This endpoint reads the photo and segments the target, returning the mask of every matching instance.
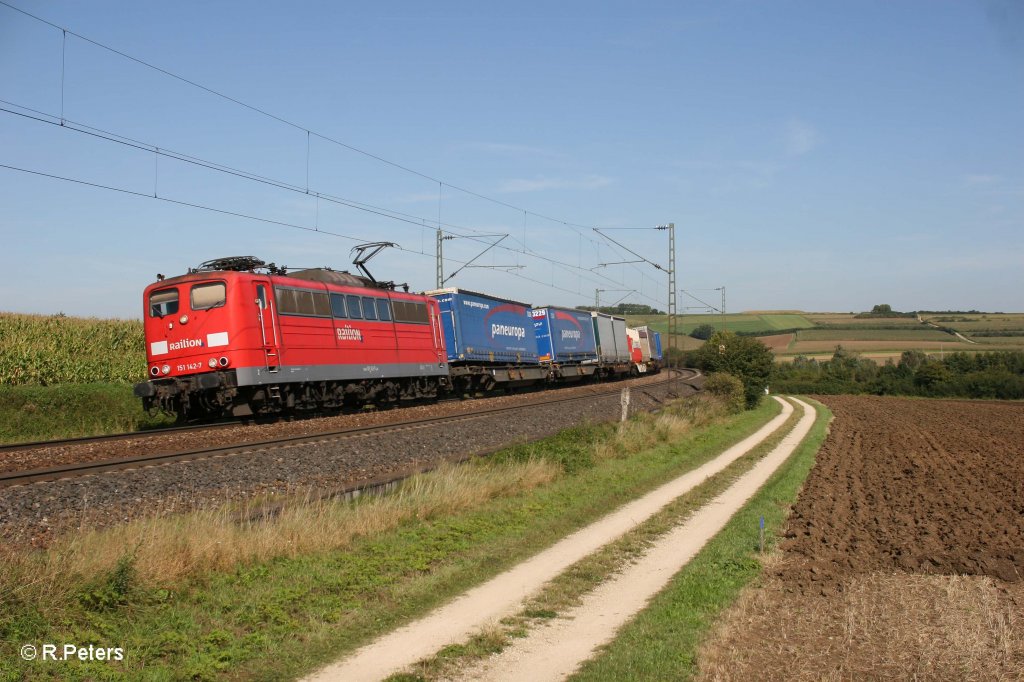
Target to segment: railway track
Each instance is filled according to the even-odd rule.
[[[485,408],[461,414],[404,420],[382,424],[348,428],[308,435],[290,436],[221,447],[203,448],[177,452],[144,454],[135,456],[71,463],[45,468],[0,472],[0,488],[18,486],[149,467],[178,462],[184,462],[243,455],[288,446],[325,443],[384,432],[408,430],[451,423],[456,424],[543,405],[556,405],[590,400],[619,393],[624,386],[610,384],[607,390],[565,397],[551,397],[545,394],[544,399],[532,400],[507,406]],[[63,444],[96,443],[149,436],[149,432],[143,434],[135,433],[93,438],[73,439],[35,444],[34,447],[50,447]],[[694,370],[666,370],[664,379],[630,388],[640,391],[676,381],[686,382],[700,375]],[[208,425],[204,427],[180,427],[176,429],[153,430],[152,435],[164,435],[178,431],[185,432],[212,428]],[[29,444],[19,444],[0,451],[23,450],[34,446]],[[376,487],[394,482],[389,480],[368,482]],[[233,422],[211,427],[236,426]],[[350,494],[357,487],[340,491]]]
[[[206,424],[166,427],[98,436],[89,436],[43,441],[31,441],[0,445],[0,454],[33,450],[44,448],[51,448],[106,443],[137,439],[144,439],[170,435],[175,435],[220,429],[239,425],[239,421],[228,421]]]

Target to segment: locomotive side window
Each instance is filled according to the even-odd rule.
[[[268,307],[266,291],[265,286],[259,283],[256,288],[257,292],[257,300],[258,304],[261,309],[265,309]]]
[[[192,310],[203,310],[223,306],[226,301],[226,285],[222,282],[208,283],[193,285],[191,289],[191,306]]]
[[[374,298],[364,297],[362,300],[365,319],[370,320],[377,320],[377,313]]]
[[[286,315],[297,315],[313,317],[331,317],[331,304],[327,293],[302,289],[294,289],[277,287],[275,290],[278,303],[278,313]]]
[[[377,299],[377,306],[379,319],[382,321],[392,321],[388,300],[384,299]]]
[[[162,317],[166,315],[174,314],[178,311],[179,301],[179,296],[177,288],[155,291],[150,294],[149,304],[151,317]]]
[[[313,301],[314,311],[313,315],[320,317],[331,317],[331,308],[328,295],[326,292],[311,292]]]
[[[393,301],[394,315],[395,322],[403,323],[424,324],[429,324],[429,318],[426,304],[417,302],[396,300]]]
[[[333,316],[335,318],[342,319],[346,317],[346,311],[344,299],[344,296],[340,294],[332,294],[330,296],[330,300]]]
[[[298,310],[297,309],[298,314],[306,316],[315,316],[315,308],[313,296],[313,292],[308,290],[297,290],[294,292]]]
[[[280,288],[276,288],[275,291],[278,304],[278,312],[282,314],[297,314],[297,306],[294,295],[294,290]]]
[[[362,319],[362,312],[359,297],[354,295],[347,295],[347,305],[349,317],[353,319]]]

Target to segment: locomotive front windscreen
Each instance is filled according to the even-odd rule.
[[[191,292],[191,306],[192,310],[203,310],[221,306],[225,304],[226,300],[226,286],[224,282],[211,282],[209,283],[197,284],[192,287]]]
[[[177,313],[179,306],[179,294],[176,288],[155,291],[150,294],[149,304],[150,314],[151,317],[162,317]]]

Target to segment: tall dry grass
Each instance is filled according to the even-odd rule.
[[[257,503],[239,509],[237,504],[217,508],[144,518],[105,529],[87,530],[65,537],[44,551],[0,550],[0,603],[12,599],[58,604],[77,590],[115,572],[126,560],[130,562],[134,581],[148,587],[171,585],[185,578],[276,558],[330,551],[349,546],[355,539],[385,532],[413,519],[427,519],[476,507],[493,498],[514,495],[550,482],[563,473],[561,464],[537,457],[528,459],[451,465],[406,480],[393,492],[352,502],[323,498],[315,491],[294,495],[271,517],[256,516]],[[594,459],[624,457],[678,437],[721,418],[726,411],[720,400],[705,396],[669,404],[659,415],[639,414],[594,443]]]
[[[723,401],[712,396],[702,395],[687,400],[670,403],[666,408],[657,414],[639,413],[628,421],[620,423],[612,437],[597,443],[594,450],[595,460],[626,456],[654,446],[680,438],[693,430],[707,425],[723,417],[727,411]]]
[[[103,530],[90,531],[65,539],[45,551],[28,553],[12,551],[0,557],[0,598],[58,603],[83,584],[111,573],[129,556],[137,583],[151,587],[171,584],[192,574],[228,570],[242,564],[340,549],[350,545],[355,539],[384,532],[412,519],[427,519],[472,508],[496,497],[509,496],[545,484],[559,475],[560,467],[542,460],[494,465],[446,466],[403,482],[394,493],[349,502],[336,499],[317,499],[313,494],[297,495],[274,516],[245,520],[250,510],[225,507],[159,518],[148,518]]]

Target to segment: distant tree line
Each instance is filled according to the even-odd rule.
[[[939,311],[921,310],[909,312],[901,312],[893,310],[890,304],[879,304],[874,306],[870,312],[863,312],[853,316],[860,319],[877,318],[898,318],[915,317],[918,315],[971,315],[994,314],[996,315],[1005,314],[1000,312],[988,313],[972,309],[968,311],[952,310]],[[956,321],[967,321],[968,318],[962,318]]]
[[[918,314],[927,315],[987,315],[985,314],[994,315],[1001,315],[1006,313],[997,311],[995,312],[989,312],[974,310],[973,309],[968,311],[956,310],[947,310],[937,311],[923,310],[917,311]]]
[[[957,351],[935,359],[918,350],[904,351],[897,363],[890,361],[882,365],[838,346],[830,361],[818,361],[800,356],[791,363],[776,363],[774,388],[779,392],[792,393],[903,395],[941,397],[1024,399],[1024,351],[1000,351],[971,354]]]
[[[880,304],[874,306],[871,312],[866,312],[853,316],[858,319],[881,318],[911,318],[916,317],[916,313],[910,312],[902,312],[894,311],[889,304]]]
[[[662,315],[666,313],[650,306],[642,304],[621,303],[614,306],[603,306],[599,307],[589,306],[579,306],[578,309],[582,310],[595,311],[607,314],[621,316],[632,315],[630,316],[651,315]]]

